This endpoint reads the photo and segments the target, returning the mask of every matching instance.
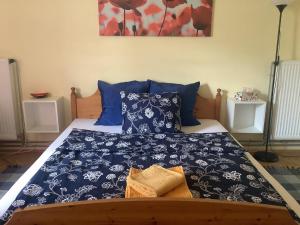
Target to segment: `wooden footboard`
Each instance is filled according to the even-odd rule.
[[[28,208],[16,211],[7,225],[89,225],[149,225],[153,224],[170,225],[177,225],[181,224],[188,225],[285,225],[293,225],[297,224],[291,217],[286,208],[282,207],[259,204],[247,203],[242,203],[204,199],[179,199],[157,198],[155,199],[116,199],[108,200],[86,201],[70,203],[46,205]]]

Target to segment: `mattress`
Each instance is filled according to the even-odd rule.
[[[64,135],[63,139],[65,139],[68,134],[70,133],[73,128],[84,129],[113,133],[121,133],[123,127],[119,126],[103,126],[99,125],[95,126],[94,124],[96,120],[92,119],[75,119],[69,126],[65,131],[64,134],[67,130],[67,135]],[[181,130],[185,133],[207,133],[224,132],[228,132],[217,120],[205,119],[201,119],[198,121],[202,124],[195,126],[183,126]]]
[[[22,190],[32,177],[39,169],[55,150],[56,148],[60,146],[68,135],[69,135],[73,128],[92,130],[114,133],[121,133],[121,126],[93,126],[95,120],[87,119],[77,119],[72,122],[62,134],[51,144],[39,158],[24,174],[14,185],[0,201],[0,215],[1,217],[4,213],[12,203],[20,191]],[[299,205],[297,203],[282,187],[279,183],[275,180],[261,167],[259,163],[248,154],[248,157],[257,168],[262,174],[275,188],[294,211],[299,215],[300,215]],[[227,132],[225,128],[216,120],[200,120],[201,125],[193,127],[183,127],[183,131],[186,133],[208,133],[223,132]]]

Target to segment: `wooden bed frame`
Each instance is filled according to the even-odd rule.
[[[52,204],[26,208],[15,212],[12,217],[7,223],[7,225],[50,225],[54,224],[65,225],[148,225],[177,225],[181,224],[192,225],[204,225],[208,224],[213,225],[293,225],[297,224],[292,218],[286,208],[277,206],[240,202],[234,202],[206,199],[181,199],[159,198],[149,199],[119,199],[88,201],[84,201],[60,204]],[[71,99],[71,103],[72,119],[79,118],[98,118],[101,112],[101,98],[98,90],[91,96],[83,98],[78,96],[74,88],[72,88]],[[221,89],[217,89],[216,99],[207,99],[200,96],[197,97],[195,108],[195,117],[202,119],[220,119],[221,93]]]
[[[76,90],[73,86],[71,89],[71,106],[72,120],[79,118],[87,118],[94,119],[98,118],[102,110],[102,106],[101,95],[98,89],[93,95],[86,97],[80,97],[76,92]],[[215,119],[219,121],[220,119],[221,99],[222,101],[221,89],[217,89],[216,99],[209,99],[202,97],[199,95],[197,96],[195,105],[194,114],[196,118],[201,119]]]
[[[161,198],[151,199],[120,199],[87,201],[46,205],[34,207],[30,207],[16,211],[7,225],[297,225],[291,217],[286,209],[282,207],[247,203],[242,203],[204,199],[181,199]]]

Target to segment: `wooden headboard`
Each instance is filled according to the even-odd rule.
[[[96,91],[93,95],[86,97],[80,97],[76,92],[76,90],[73,86],[71,89],[71,103],[72,121],[76,118],[87,118],[94,119],[98,118],[102,110],[102,106],[101,97],[99,90]],[[202,97],[198,95],[196,100],[194,112],[195,117],[199,119],[213,119],[220,120],[221,98],[222,98],[221,93],[221,89],[217,89],[216,99],[210,99]]]

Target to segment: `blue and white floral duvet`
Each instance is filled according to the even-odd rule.
[[[196,199],[200,197],[224,200],[250,202],[286,206],[285,202],[273,188],[260,174],[247,158],[243,150],[231,137],[228,133],[192,134],[171,134],[127,135],[115,134],[86,130],[74,129],[64,142],[46,162],[21,192],[2,218],[0,224],[4,224],[16,209],[28,206],[33,206],[45,204],[109,198],[124,197],[126,178],[130,167],[141,168],[146,168],[153,164],[159,164],[164,167],[183,166],[189,188]]]

